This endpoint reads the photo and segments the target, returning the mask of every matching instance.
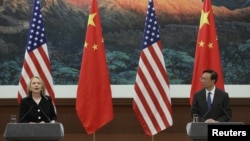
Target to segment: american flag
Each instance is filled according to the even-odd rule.
[[[27,86],[32,76],[40,76],[43,80],[44,81],[47,92],[51,97],[55,105],[55,98],[53,88],[53,81],[51,71],[50,63],[46,42],[44,25],[42,17],[40,2],[39,0],[35,0],[34,3],[32,15],[32,18],[30,22],[30,29],[27,43],[27,47],[25,52],[25,56],[19,82],[18,97],[18,103],[20,103],[21,98],[27,96]]]
[[[146,134],[150,136],[154,135],[167,128],[172,126],[173,122],[172,117],[172,107],[170,95],[170,91],[169,82],[162,52],[162,48],[160,40],[159,28],[158,25],[155,11],[154,7],[153,0],[149,0],[145,26],[144,31],[143,43],[139,61],[139,64],[136,78],[134,86],[135,93],[133,100],[133,109],[141,124]]]

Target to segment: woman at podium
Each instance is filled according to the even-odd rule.
[[[200,123],[201,122],[205,122],[209,123],[218,122],[229,122],[232,116],[232,111],[229,104],[229,97],[228,93],[216,87],[216,83],[218,79],[218,75],[217,72],[207,69],[209,70],[204,70],[201,78],[200,78],[203,88],[199,91],[194,94],[193,102],[191,108],[191,115],[198,115]]]
[[[19,118],[19,122],[22,123],[55,123],[56,119],[57,119],[57,115],[55,111],[55,108],[52,101],[51,97],[47,95],[45,95],[45,91],[46,89],[43,80],[39,77],[36,76],[32,78],[31,79],[28,85],[27,92],[28,93],[27,97],[23,98],[22,99],[20,103]]]

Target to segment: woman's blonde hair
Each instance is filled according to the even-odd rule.
[[[29,95],[33,94],[32,93],[31,88],[31,84],[34,78],[35,79],[36,78],[37,79],[41,82],[42,88],[41,92],[39,93],[44,96],[45,96],[45,91],[46,89],[43,81],[40,77],[36,76],[35,76],[31,78],[29,83],[27,87],[28,96]]]

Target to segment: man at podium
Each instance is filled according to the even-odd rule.
[[[216,87],[215,85],[218,79],[218,75],[215,71],[208,69],[209,70],[204,70],[200,80],[202,84],[203,88],[194,94],[194,96],[190,112],[192,116],[194,115],[198,115],[198,118],[199,122],[213,123],[216,122],[229,122],[232,116],[232,111],[229,104],[229,97],[228,93]]]

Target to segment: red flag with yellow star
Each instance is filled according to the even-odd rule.
[[[217,35],[216,30],[211,2],[210,0],[204,0],[204,4],[201,13],[200,23],[197,40],[195,56],[193,74],[191,90],[190,97],[190,105],[192,105],[193,97],[195,92],[202,88],[201,81],[200,83],[200,78],[202,74],[205,69],[211,69],[217,72],[218,74],[218,80],[216,84],[217,87],[223,90],[224,90],[224,83],[222,70],[221,63],[220,54]]]
[[[92,0],[92,3],[88,20],[87,29],[84,47],[80,73],[77,90],[76,103],[76,111],[79,118],[83,126],[88,134],[91,134],[95,132],[100,128],[112,120],[114,115],[113,114],[112,97],[110,83],[109,74],[106,59],[101,23],[100,18],[97,1],[96,0]]]

